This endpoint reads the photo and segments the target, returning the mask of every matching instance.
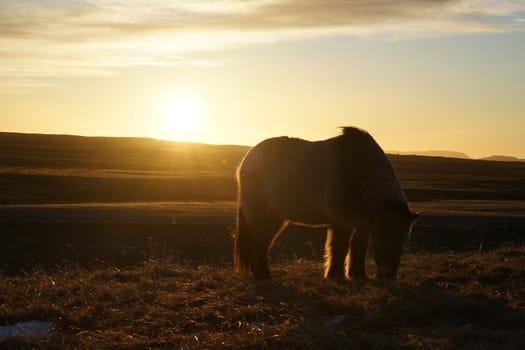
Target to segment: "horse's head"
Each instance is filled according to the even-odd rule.
[[[377,269],[377,279],[394,279],[396,276],[404,246],[410,234],[412,225],[420,214],[415,214],[410,211],[406,203],[396,201],[389,203],[380,209],[378,211],[374,221],[371,233],[371,243]]]

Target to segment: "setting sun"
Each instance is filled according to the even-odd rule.
[[[200,118],[201,110],[193,97],[182,95],[166,100],[163,107],[163,116],[162,137],[166,138],[186,141],[191,140],[194,136],[195,131],[198,127],[200,123]]]

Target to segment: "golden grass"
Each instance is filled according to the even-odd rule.
[[[231,168],[225,169],[218,167],[215,169],[207,169],[203,170],[197,169],[168,170],[158,169],[154,170],[126,169],[102,169],[80,168],[65,168],[43,167],[0,166],[0,175],[50,176],[61,177],[105,178],[116,179],[171,179],[209,177],[233,177]]]
[[[48,321],[57,324],[54,333],[48,337],[36,339],[0,339],[0,348],[91,348],[262,349],[512,349],[521,347],[525,340],[525,247],[513,246],[482,253],[411,253],[404,257],[397,282],[386,287],[373,281],[365,283],[339,283],[321,280],[323,262],[315,260],[289,260],[272,263],[275,282],[259,282],[234,275],[229,264],[223,263],[216,266],[173,262],[164,257],[150,258],[143,266],[123,268],[104,266],[91,269],[73,266],[52,271],[34,270],[18,276],[0,276],[0,324],[10,324],[30,320]]]

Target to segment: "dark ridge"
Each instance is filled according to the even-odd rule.
[[[0,133],[0,204],[57,203],[86,202],[198,200],[235,200],[235,170],[249,148],[245,146],[191,144],[142,138],[111,138],[5,133]],[[409,200],[525,200],[525,162],[491,162],[482,160],[400,155],[388,155]],[[341,138],[355,141],[372,137],[363,130],[352,127],[343,127]]]
[[[525,159],[520,159],[516,157],[512,156],[496,155],[491,156],[482,158],[481,157],[482,160],[491,161],[510,162],[525,162]]]

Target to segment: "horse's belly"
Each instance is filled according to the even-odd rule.
[[[284,219],[297,223],[301,223],[309,225],[321,225],[326,224],[328,220],[324,212],[314,205],[308,205],[303,201],[291,198],[289,199],[282,199],[269,204],[271,210],[279,214]]]

